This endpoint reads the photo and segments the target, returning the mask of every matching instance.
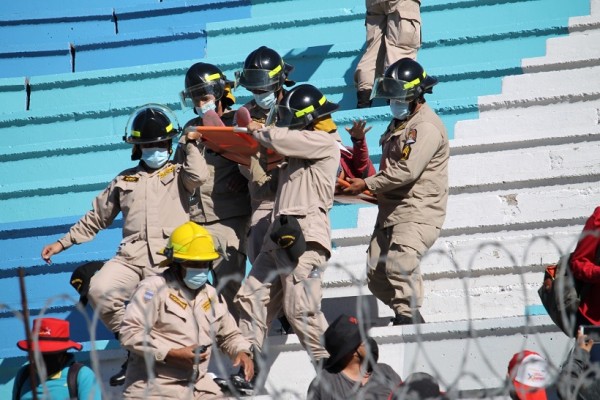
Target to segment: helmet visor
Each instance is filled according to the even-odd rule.
[[[214,81],[200,84],[189,87],[184,90],[180,92],[180,99],[183,107],[188,108],[194,108],[205,96],[210,95],[214,96],[215,100],[219,100],[223,96],[224,90],[224,85],[219,81]]]
[[[274,85],[278,84],[280,72],[282,74],[282,67],[279,66],[272,70],[258,69],[244,69],[241,73],[236,76],[237,80],[236,84],[238,84],[249,90],[272,90]]]
[[[275,124],[278,127],[287,127],[292,129],[305,127],[310,124],[313,119],[313,115],[302,110],[298,110],[293,108],[290,108],[284,105],[276,105],[275,108],[276,121]]]
[[[372,91],[371,99],[376,98],[396,99],[406,101],[410,101],[414,92],[413,88],[419,83],[415,84],[411,82],[385,77],[379,77],[375,80]]]

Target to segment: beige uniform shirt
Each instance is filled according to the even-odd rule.
[[[382,157],[379,173],[365,179],[368,189],[377,195],[379,211],[377,221],[380,227],[387,227],[403,222],[416,222],[441,228],[445,218],[448,195],[448,175],[449,143],[446,130],[441,120],[433,110],[425,103],[404,125],[393,131],[393,121],[379,141],[382,146]]]
[[[119,213],[123,214],[122,239],[115,258],[140,267],[159,264],[165,257],[155,254],[164,247],[172,231],[180,225],[189,220],[189,197],[196,187],[204,183],[208,178],[206,163],[195,146],[188,143],[183,150],[185,156],[177,163],[168,162],[162,168],[148,173],[141,165],[121,172],[93,202],[92,207],[59,241],[66,250],[70,246],[92,240],[99,231],[110,226]]]
[[[190,219],[200,224],[205,224],[229,218],[250,215],[250,199],[246,179],[239,170],[238,164],[223,157],[199,143],[198,148],[206,162],[207,173],[208,179],[199,186],[193,196],[190,208]],[[202,118],[197,118],[188,122],[185,126],[202,125]],[[232,181],[239,182],[237,190],[233,190],[229,187]],[[223,116],[224,124],[229,125],[228,120],[234,116],[232,112],[229,119]]]
[[[264,146],[273,150],[286,157],[286,162],[281,165],[279,174],[277,191],[274,210],[274,216],[283,215],[293,215],[297,217],[306,240],[318,243],[330,252],[331,248],[331,239],[330,223],[328,213],[332,206],[337,172],[339,166],[340,152],[337,141],[340,136],[336,133],[330,134],[322,131],[292,130],[285,128],[268,127],[254,132],[254,137]],[[263,250],[276,249],[277,245],[267,236],[264,243]]]
[[[126,310],[120,335],[121,344],[131,352],[126,381],[127,386],[141,380],[147,380],[144,352],[149,354],[154,361],[154,372],[157,378],[158,391],[161,383],[188,382],[195,377],[194,385],[197,390],[210,391],[214,384],[215,393],[219,392],[212,379],[205,378],[211,354],[217,347],[232,359],[240,352],[250,353],[250,344],[242,335],[224,300],[218,297],[215,289],[208,284],[195,294],[177,278],[175,267],[171,267],[163,273],[143,280],[136,290]],[[192,345],[208,345],[208,358],[195,366],[193,371],[171,366],[163,361],[170,349],[186,347]]]

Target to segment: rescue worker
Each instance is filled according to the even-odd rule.
[[[357,108],[368,108],[372,105],[371,94],[374,78],[381,76],[387,67],[399,59],[406,57],[416,59],[417,52],[421,45],[421,29],[420,0],[365,0],[366,12],[365,26],[366,30],[366,47],[364,53],[357,66],[354,76],[355,85],[357,89]]]
[[[281,100],[286,92],[283,86],[291,86],[295,83],[287,78],[294,67],[285,63],[281,56],[274,50],[265,46],[261,46],[249,54],[244,63],[243,70],[237,74],[238,84],[250,91],[254,98],[243,106],[248,112],[252,121],[265,125],[270,112]],[[248,240],[248,258],[252,264],[258,255],[271,219],[277,185],[278,168],[267,171],[266,160],[267,149],[262,145],[258,155],[251,159],[247,174],[252,208],[252,215]],[[238,110],[235,117],[237,122],[242,110]],[[270,125],[275,124],[275,114],[270,120]]]
[[[248,189],[248,181],[241,173],[237,163],[221,156],[198,142],[198,148],[206,161],[208,179],[196,188],[192,201],[190,215],[191,220],[206,227],[224,252],[224,257],[216,261],[213,270],[216,277],[215,287],[224,297],[232,313],[237,319],[237,313],[233,306],[233,299],[239,288],[246,271],[246,241],[250,220],[250,199]],[[231,85],[219,68],[211,64],[199,62],[192,65],[188,70],[185,77],[185,89],[181,94],[183,100],[193,107],[197,116],[186,123],[185,127],[220,124],[232,126],[234,113],[230,108],[235,101],[230,89]],[[179,159],[179,151],[174,159]]]
[[[448,194],[448,173],[449,143],[446,130],[441,120],[425,101],[425,93],[432,93],[432,87],[438,82],[436,78],[427,75],[420,64],[409,58],[403,58],[390,66],[382,77],[374,82],[373,97],[389,98],[393,118],[381,138],[382,156],[379,173],[369,178],[350,178],[351,185],[345,192],[356,194],[368,189],[378,197],[378,215],[368,251],[367,270],[368,287],[375,296],[394,310],[393,324],[398,325],[424,322],[419,310],[423,301],[423,282],[419,265],[423,255],[433,244],[438,237],[445,217]]]
[[[118,337],[126,303],[140,280],[160,272],[160,264],[165,258],[157,253],[163,246],[174,228],[189,219],[189,198],[196,188],[208,179],[206,164],[194,142],[199,136],[196,132],[187,135],[188,143],[181,147],[181,156],[178,162],[169,161],[172,150],[172,141],[181,131],[172,110],[157,104],[148,104],[136,110],[129,119],[123,139],[133,145],[132,161],[140,160],[137,166],[121,172],[113,179],[105,190],[96,197],[90,210],[58,241],[44,247],[40,256],[50,264],[52,256],[74,245],[92,240],[99,231],[111,225],[119,213],[123,214],[122,240],[115,256],[105,264],[91,279],[88,298],[103,323]],[[121,370],[109,381],[112,386],[123,384],[126,362]]]
[[[261,354],[269,325],[282,308],[300,341],[316,364],[328,356],[320,341],[320,337],[328,325],[321,311],[321,275],[331,254],[331,237],[328,211],[332,208],[336,175],[340,158],[337,132],[328,133],[320,128],[320,121],[328,119],[330,114],[339,108],[337,104],[329,102],[323,94],[312,85],[299,85],[290,90],[278,104],[276,127],[269,127],[253,121],[247,126],[249,133],[263,145],[286,157],[280,168],[272,222],[264,239],[261,250],[248,276],[234,300],[240,311],[240,328],[244,336],[253,343],[256,352]],[[255,386],[260,387],[263,382],[257,381]]]
[[[160,253],[168,258],[163,264],[169,267],[162,273],[145,279],[140,283],[127,307],[123,321],[121,344],[131,352],[124,397],[128,399],[205,399],[220,398],[224,395],[207,370],[213,350],[218,349],[231,358],[234,366],[241,365],[247,380],[252,379],[254,373],[250,343],[242,336],[233,316],[229,312],[225,300],[207,281],[214,262],[220,258],[208,229],[189,221],[174,230],[166,246]]]

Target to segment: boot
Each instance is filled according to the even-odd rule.
[[[417,310],[414,316],[409,316],[398,314],[393,318],[390,319],[392,323],[393,326],[402,325],[407,325],[420,324],[425,323],[425,321],[419,311]]]
[[[372,100],[370,98],[371,94],[371,90],[367,89],[368,90],[359,90],[357,93],[357,108],[370,108],[372,104]]]
[[[123,363],[119,372],[118,372],[110,378],[109,382],[110,386],[120,386],[124,384],[125,380],[128,362],[129,355],[129,351],[127,360]]]

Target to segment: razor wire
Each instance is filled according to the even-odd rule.
[[[421,273],[425,276],[424,310],[427,310],[428,297],[433,296],[429,289],[432,282],[448,280],[458,284],[463,305],[450,319],[444,319],[443,315],[433,315],[434,319],[424,324],[414,324],[407,332],[393,333],[398,327],[391,327],[374,337],[380,348],[388,349],[410,345],[415,348],[411,356],[404,359],[404,374],[400,375],[403,380],[411,372],[428,372],[436,379],[449,398],[475,399],[508,398],[510,380],[506,373],[507,359],[499,359],[498,355],[486,348],[486,339],[494,335],[494,330],[499,337],[511,335],[523,338],[522,345],[510,349],[510,354],[527,350],[527,343],[535,342],[541,350],[540,354],[548,361],[549,371],[553,381],[558,379],[562,371],[568,373],[573,367],[569,360],[573,345],[572,341],[558,352],[561,356],[556,359],[557,350],[549,351],[556,344],[547,340],[548,334],[564,335],[557,327],[547,322],[536,326],[530,314],[516,315],[524,321],[518,329],[505,329],[501,327],[479,328],[483,320],[474,317],[473,281],[481,277],[516,276],[523,300],[520,309],[538,301],[529,297],[528,289],[537,289],[541,285],[545,265],[552,259],[556,260],[565,253],[564,245],[545,234],[530,239],[523,247],[523,255],[515,254],[509,245],[500,240],[491,240],[479,243],[467,257],[457,257],[455,250],[445,246],[435,246],[421,260]],[[334,261],[321,268],[321,276],[323,295],[339,286],[351,290],[356,318],[366,323],[361,325],[361,335],[365,340],[377,328],[386,326],[373,308],[373,298],[366,286],[366,254],[363,260],[352,260],[357,265],[365,265],[362,269]],[[277,399],[306,399],[308,386],[300,388],[272,382],[269,378],[273,368],[281,368],[274,362],[281,353],[287,351],[305,351],[302,346],[291,340],[274,340],[283,334],[277,329],[275,321],[281,312],[270,315],[269,330],[261,351],[263,356],[254,358],[260,372],[254,395]],[[96,333],[99,321],[98,312],[91,313],[70,294],[65,293],[48,299],[36,315],[36,319],[52,313],[54,308],[66,304],[72,306],[72,312],[82,317],[89,335],[89,363],[106,399],[121,398],[123,387],[112,388],[107,385],[105,377],[111,373],[104,366],[110,359],[102,355],[107,351],[96,348]],[[444,357],[430,350],[430,343],[458,338],[464,349],[452,377],[444,369]],[[226,380],[237,371],[228,356],[213,346],[207,372]],[[149,350],[144,355],[148,388],[156,382],[155,361]],[[590,371],[577,381],[571,382],[569,397],[562,400],[576,399],[575,391],[599,376]],[[462,332],[433,333],[430,324],[461,323],[464,328]],[[484,265],[487,253],[506,260],[503,268],[489,268]],[[475,353],[481,358],[480,362],[488,371],[480,374],[469,366],[470,357]],[[46,384],[43,362],[40,352],[35,350],[35,362],[39,367],[42,387]],[[5,304],[0,304],[0,310],[22,321],[23,317],[21,312]],[[313,360],[310,352],[306,351],[309,368],[314,368],[309,374],[318,378],[319,360]],[[445,272],[430,273],[427,266],[433,263],[450,266]],[[144,328],[144,342],[151,350],[150,333],[153,327],[148,322]],[[230,398],[245,398],[237,388],[229,382]],[[209,334],[213,343],[218,343],[216,326],[212,326]],[[272,271],[266,281],[280,279],[281,271]],[[476,389],[462,390],[464,380],[470,380]],[[531,260],[532,256],[542,251],[548,260]],[[190,381],[181,388],[192,393],[194,381]],[[398,399],[407,398],[399,386],[395,391]],[[216,289],[220,291],[232,277],[220,281]],[[328,320],[334,320],[337,316],[330,309],[327,313]],[[367,344],[368,356],[365,362],[375,362]],[[527,281],[526,275],[538,277],[535,281]],[[311,296],[311,286],[307,284],[304,288]],[[328,275],[337,277],[337,281],[328,281]],[[574,239],[567,249],[573,249],[576,243]],[[345,248],[338,248],[338,253],[343,254]],[[499,384],[490,386],[490,379]],[[333,298],[324,295],[326,301]]]

